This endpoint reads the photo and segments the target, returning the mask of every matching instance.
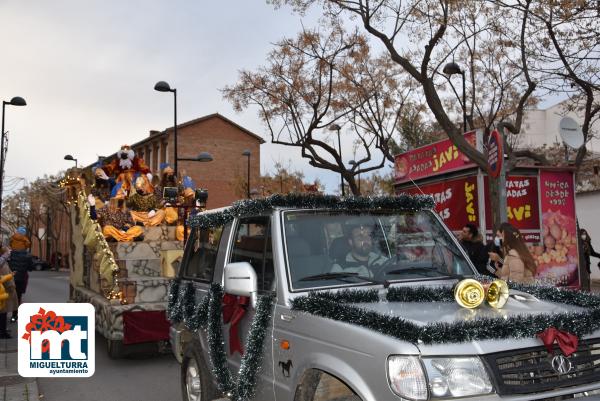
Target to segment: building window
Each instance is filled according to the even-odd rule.
[[[149,168],[152,164],[152,153],[148,147],[146,147],[147,160],[146,161],[147,166],[149,166]]]
[[[159,164],[159,150],[157,145],[155,143],[153,146],[153,162],[152,167],[151,169],[156,172]]]

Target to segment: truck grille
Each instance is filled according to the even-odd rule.
[[[502,395],[519,394],[526,394],[579,385],[600,381],[600,340],[596,339],[592,341],[581,341],[577,352],[567,358],[571,365],[571,369],[566,374],[558,374],[552,366],[552,357],[562,354],[556,345],[553,354],[549,354],[544,346],[514,351],[503,352],[484,355],[484,358],[492,374],[498,394]]]

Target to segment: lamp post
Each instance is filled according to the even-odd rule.
[[[462,84],[463,88],[462,97],[463,121],[463,132],[467,132],[466,120],[467,122],[466,113],[466,92],[465,75],[465,71],[461,69],[459,65],[453,61],[445,65],[443,69],[443,73],[451,76],[457,74],[462,74]]]
[[[178,159],[177,126],[177,92],[176,88],[171,88],[167,82],[163,81],[160,81],[155,84],[154,89],[160,92],[172,92],[174,95],[174,172],[176,177],[179,177],[178,172]]]
[[[504,162],[503,161],[498,179],[499,191],[499,199],[498,206],[500,210],[500,217],[502,223],[508,221],[507,210],[506,176],[506,166]],[[502,144],[501,148],[503,154],[499,156],[504,159],[504,149],[506,148],[505,129],[511,133],[516,134],[517,132],[516,127],[512,123],[503,121],[497,124],[497,130],[499,131]]]
[[[331,124],[328,128],[330,131],[337,131],[338,142],[339,154],[341,160],[342,158],[342,151],[340,137],[340,133],[341,127],[337,124],[333,123],[335,124]],[[345,196],[344,181],[342,173],[340,171],[341,188],[341,192],[342,196]]]
[[[358,174],[358,187],[359,195],[361,192],[361,188],[360,171]],[[350,160],[349,163],[352,166],[357,168],[358,170],[358,163],[354,160]]]
[[[12,98],[9,102],[5,101],[2,102],[2,119],[1,128],[0,151],[0,220],[1,222],[2,204],[3,178],[4,174],[5,154],[7,147],[5,136],[5,131],[4,127],[5,123],[5,105],[20,106],[26,106],[26,101],[21,97],[17,96]]]
[[[64,160],[73,161],[75,162],[75,168],[77,168],[77,159],[72,156],[73,155],[68,154],[64,156]]]
[[[247,157],[247,197],[249,200],[251,196],[250,191],[250,161],[251,151],[247,149],[245,149],[242,153],[242,155]]]

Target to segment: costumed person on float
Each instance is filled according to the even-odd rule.
[[[90,206],[90,214],[91,218],[98,221],[102,228],[102,233],[107,240],[115,240],[121,242],[139,241],[143,239],[143,235],[144,231],[142,227],[135,225],[131,215],[130,211],[125,208],[125,202],[126,194],[122,187],[121,183],[117,183],[113,189],[112,196],[109,202],[103,208],[96,210],[96,201],[93,195],[88,195],[88,202]]]
[[[176,236],[177,240],[182,241],[184,240],[184,222],[188,217],[188,210],[195,206],[195,189],[194,191],[195,185],[192,179],[188,176],[184,176],[182,183],[184,189],[182,195],[183,198],[181,202],[183,206],[180,211],[178,224],[176,228]],[[188,225],[187,229],[189,237],[190,227]]]
[[[112,189],[115,184],[114,178],[108,177],[102,168],[102,161],[98,159],[98,162],[92,167],[92,171],[94,171],[94,184],[92,185],[91,192],[94,196],[96,200],[96,209],[98,210],[102,208],[106,202],[108,202],[110,198]]]
[[[165,222],[168,224],[173,224],[177,222],[178,218],[178,213],[176,208],[171,205],[178,202],[177,196],[171,199],[164,199],[164,188],[177,188],[177,194],[183,191],[183,187],[177,183],[177,179],[173,169],[168,163],[163,163],[160,165],[161,171],[161,175],[160,182],[155,186],[155,190],[154,192],[157,199],[161,201],[164,206],[165,218]]]
[[[112,176],[115,177],[116,183],[121,183],[123,189],[129,193],[132,188],[132,184],[135,173],[143,174],[147,176],[149,182],[151,182],[153,178],[149,168],[141,158],[135,155],[135,153],[129,145],[123,145],[116,155],[116,158],[110,163],[99,169],[96,169],[96,173],[100,175],[100,178],[107,180]],[[98,171],[101,170],[104,174]]]
[[[135,178],[134,191],[129,197],[127,201],[127,205],[131,210],[131,214],[132,218],[135,223],[142,223],[144,226],[149,227],[160,225],[165,219],[165,211],[161,208],[162,206],[153,192],[153,188],[145,175],[140,175]]]

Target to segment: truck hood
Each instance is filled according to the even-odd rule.
[[[400,317],[418,325],[423,326],[432,323],[451,323],[461,321],[467,321],[477,318],[507,318],[519,315],[525,315],[552,314],[573,311],[582,311],[583,308],[570,305],[554,303],[540,300],[529,294],[517,291],[511,290],[509,299],[502,309],[495,309],[485,303],[474,309],[461,308],[456,302],[392,302],[360,303],[355,305],[361,308],[374,311],[381,314]]]

